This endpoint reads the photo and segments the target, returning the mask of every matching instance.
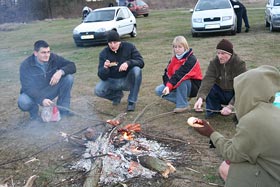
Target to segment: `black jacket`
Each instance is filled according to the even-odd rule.
[[[130,69],[135,66],[142,68],[144,67],[144,63],[143,58],[139,52],[133,44],[126,42],[121,42],[120,46],[117,52],[113,52],[109,47],[109,46],[106,47],[100,52],[99,57],[98,75],[101,80],[105,80],[109,78],[121,78],[126,77]],[[117,66],[112,67],[108,68],[104,68],[104,64],[107,59],[111,62],[117,62]],[[122,63],[125,63],[123,62],[127,62],[128,66],[128,70],[127,71],[119,72],[119,68]]]

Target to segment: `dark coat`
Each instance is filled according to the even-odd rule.
[[[65,59],[57,54],[51,53],[48,64],[49,63],[47,71],[45,72],[39,67],[36,64],[35,56],[33,55],[30,56],[21,63],[20,68],[20,75],[21,89],[20,93],[25,93],[36,101],[36,103],[41,104],[43,100],[45,97],[45,93],[42,92],[42,89],[48,86],[51,79],[54,73],[58,70],[63,70],[65,74],[65,75],[70,74],[72,74],[76,72],[76,68],[75,63]]]
[[[99,58],[98,75],[101,80],[106,80],[109,78],[121,78],[126,77],[130,69],[131,69],[135,66],[142,68],[144,67],[144,62],[143,58],[140,53],[133,44],[126,42],[121,42],[119,49],[115,52],[110,49],[109,46],[105,47],[100,53]],[[109,68],[104,68],[104,64],[107,59],[111,62],[116,62],[117,66]],[[119,68],[125,61],[128,65],[128,71],[125,71],[119,72]]]

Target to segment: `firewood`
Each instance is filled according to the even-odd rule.
[[[94,161],[94,162],[89,173],[86,178],[85,183],[84,181],[83,187],[98,187],[98,183],[100,179],[102,168],[102,159],[98,158]]]
[[[164,178],[168,178],[168,175],[176,171],[175,167],[171,165],[172,164],[168,162],[155,157],[150,156],[146,155],[144,156],[139,156],[138,158],[142,166],[154,171],[159,172]]]

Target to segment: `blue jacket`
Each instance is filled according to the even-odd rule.
[[[109,78],[121,78],[126,77],[130,69],[134,67],[135,66],[142,68],[144,67],[144,63],[143,58],[139,52],[133,44],[126,42],[121,42],[120,46],[116,53],[112,51],[109,47],[109,46],[105,47],[100,53],[99,58],[98,75],[101,80],[105,80]],[[117,62],[117,66],[109,68],[108,69],[104,68],[104,64],[106,60],[108,60],[112,62]],[[119,68],[122,63],[125,63],[123,62],[127,62],[128,66],[128,70],[127,71],[119,72]]]
[[[49,65],[47,71],[45,72],[39,67],[36,64],[35,56],[33,55],[30,56],[21,63],[20,68],[20,76],[21,88],[20,93],[24,93],[26,94],[36,101],[36,103],[41,104],[42,104],[43,99],[46,99],[45,94],[42,90],[48,86],[52,76],[58,70],[63,70],[65,74],[65,75],[70,74],[72,74],[76,72],[76,67],[74,63],[68,60],[67,60],[60,56],[53,53],[51,53],[49,61]]]

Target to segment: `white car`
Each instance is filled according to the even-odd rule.
[[[280,29],[280,0],[268,0],[266,5],[265,16],[266,27],[269,27],[271,32],[277,29]]]
[[[197,35],[199,34],[205,33],[222,32],[229,32],[233,35],[236,35],[237,21],[236,15],[232,6],[232,5],[229,0],[198,0],[197,5],[196,3],[195,8],[190,10],[192,13],[191,23],[192,27],[191,32],[193,37],[199,36]],[[238,4],[235,8],[239,8]]]
[[[91,11],[81,24],[74,28],[73,33],[73,38],[76,46],[91,45],[98,44],[103,44],[107,42],[107,32],[111,30],[116,30],[119,34],[121,36],[129,34],[132,37],[136,37],[137,33],[137,29],[136,20],[134,16],[128,8],[123,6],[116,6],[114,7],[109,7],[97,9]]]

